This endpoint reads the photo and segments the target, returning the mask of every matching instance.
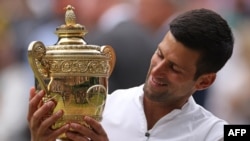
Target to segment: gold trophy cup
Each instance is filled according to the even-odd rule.
[[[102,119],[102,115],[105,105],[106,98],[108,91],[108,79],[114,68],[116,58],[115,57],[115,53],[112,47],[107,45],[101,46],[87,44],[83,38],[87,32],[84,26],[76,23],[76,17],[72,6],[68,5],[66,8],[65,19],[66,24],[64,24],[56,28],[56,33],[58,37],[58,42],[54,45],[46,46],[40,41],[35,41],[31,42],[28,48],[28,59],[35,76],[35,86],[37,90],[43,89],[46,93],[43,99],[43,103],[52,100],[57,104],[52,113],[56,113],[61,108],[64,112],[63,117],[56,122],[51,128],[56,129],[69,122],[76,122],[88,126],[83,120],[83,116],[89,116],[99,121]],[[63,140],[68,140],[64,134],[57,138]]]

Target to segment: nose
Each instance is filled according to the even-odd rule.
[[[158,61],[160,62],[156,62],[155,65],[152,66],[152,74],[154,74],[156,76],[160,76],[161,77],[166,76],[168,72],[168,68],[165,62],[163,61]]]

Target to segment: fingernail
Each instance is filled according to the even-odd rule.
[[[90,119],[90,117],[86,116],[84,118],[85,121],[89,121]]]
[[[52,101],[48,101],[47,103],[46,101],[46,105],[49,107],[54,107],[54,103]]]
[[[88,120],[90,118],[88,116],[84,116],[84,120]]]
[[[56,112],[56,114],[59,118],[60,117],[63,115],[63,111],[61,110],[60,110]]]
[[[77,124],[73,123],[70,123],[70,127],[74,129],[78,128],[77,127]]]
[[[42,89],[41,91],[39,91],[38,95],[41,97],[43,97],[45,93],[44,92]]]
[[[70,127],[69,123],[68,125],[67,123],[64,127],[65,129],[69,129]]]

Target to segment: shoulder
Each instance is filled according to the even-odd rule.
[[[193,126],[197,131],[198,134],[199,132],[202,136],[206,137],[205,140],[209,140],[207,141],[213,140],[217,141],[224,137],[224,125],[225,125],[229,124],[224,120],[216,116],[212,113],[206,109],[199,105],[195,103],[195,107],[193,113]]]

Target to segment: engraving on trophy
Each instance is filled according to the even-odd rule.
[[[50,70],[51,73],[87,73],[96,74],[94,73],[100,74],[98,73],[106,75],[109,70],[109,65],[106,61],[96,60],[98,61],[92,60],[69,60],[61,59],[59,60],[52,60],[48,62],[50,67],[51,67]]]

